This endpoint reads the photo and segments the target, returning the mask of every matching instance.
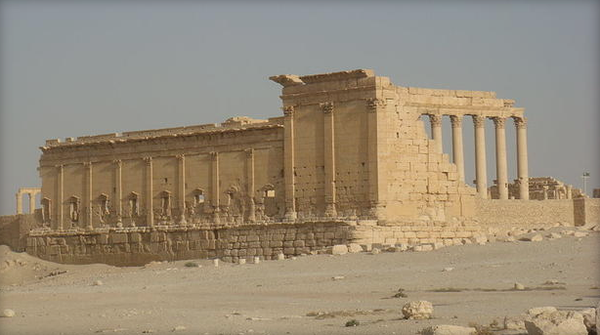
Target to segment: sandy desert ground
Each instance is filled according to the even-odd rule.
[[[0,247],[1,309],[10,308],[17,314],[11,318],[0,318],[0,334],[90,334],[101,333],[134,334],[150,333],[159,334],[415,334],[428,325],[444,324],[465,325],[472,323],[488,325],[496,320],[502,325],[505,316],[517,315],[535,306],[555,306],[561,309],[578,309],[596,306],[600,298],[600,234],[592,231],[589,236],[579,238],[572,236],[538,242],[497,242],[480,245],[452,246],[429,252],[385,252],[374,255],[366,252],[339,256],[315,255],[277,261],[263,261],[258,264],[235,265],[221,262],[218,268],[209,260],[195,260],[199,267],[186,267],[186,261],[155,263],[140,267],[120,268],[99,264],[78,266],[50,263]],[[410,300],[427,300],[434,304],[434,318],[429,320],[403,320],[401,307]],[[353,318],[361,323],[356,327],[345,327],[345,323]],[[526,331],[496,331],[497,334],[518,334]],[[515,282],[523,283],[525,290],[513,290]],[[408,297],[393,297],[402,288]]]

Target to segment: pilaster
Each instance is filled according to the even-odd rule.
[[[325,208],[325,217],[337,217],[336,202],[335,177],[335,145],[334,122],[334,102],[327,102],[320,105],[323,115],[323,121],[324,137],[323,141],[324,149],[324,168],[325,178],[324,199],[326,207]]]
[[[154,194],[153,185],[153,164],[152,157],[145,157],[144,160],[146,164],[146,180],[147,188],[146,201],[146,205],[147,225],[150,227],[154,227],[154,221],[153,198]]]
[[[295,154],[294,139],[295,135],[294,120],[294,106],[283,106],[284,118],[284,173],[285,195],[285,217],[289,220],[295,220],[297,216],[295,200],[295,178],[294,174],[295,166]]]

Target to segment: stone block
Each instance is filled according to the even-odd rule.
[[[334,245],[331,250],[331,254],[336,255],[343,255],[347,253],[348,253],[348,247],[345,245],[342,244],[338,245]]]
[[[134,243],[138,243],[142,242],[142,235],[139,233],[131,233],[130,236],[130,242]]]

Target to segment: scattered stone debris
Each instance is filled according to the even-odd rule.
[[[451,325],[437,325],[435,326],[431,326],[426,328],[421,331],[420,335],[471,335],[476,333],[476,328]]]
[[[406,319],[430,319],[432,315],[433,311],[433,305],[427,301],[422,300],[420,301],[412,301],[404,305],[402,309],[402,313]]]
[[[487,236],[483,235],[479,235],[477,236],[471,237],[471,242],[475,244],[484,245],[488,242],[488,240]]]
[[[525,290],[526,287],[522,284],[518,282],[517,282],[515,283],[514,284],[514,290]]]
[[[584,318],[581,313],[572,311],[555,311],[551,312],[547,311],[534,316],[529,320],[524,320],[525,327],[529,335],[550,335],[554,334],[567,335],[588,335],[588,331],[584,323]]]
[[[102,286],[103,284],[104,283],[100,280],[96,280],[95,282],[94,280],[93,286]]]
[[[345,279],[345,277],[343,276],[334,276],[333,275],[332,280],[336,281]]]
[[[340,317],[353,317],[359,315],[376,315],[390,313],[395,313],[396,311],[389,310],[383,309],[375,309],[373,310],[346,310],[326,312],[320,311],[312,311],[307,313],[306,316],[313,317],[318,320],[329,319]]]
[[[413,247],[413,251],[419,252],[426,251],[430,251],[434,250],[434,248],[432,244],[422,244]]]
[[[442,272],[449,272],[454,270],[454,268],[452,267],[447,267],[443,269]]]
[[[596,317],[597,309],[593,308],[589,308],[577,311],[559,311],[556,307],[550,306],[531,308],[526,312],[517,316],[505,317],[504,322],[504,329],[509,330],[520,331],[527,330],[529,335],[582,335],[593,334],[596,326]]]
[[[343,255],[348,253],[348,247],[345,245],[341,245],[334,245],[331,250],[331,254],[334,255]]]
[[[523,236],[518,239],[521,241],[536,242],[543,241],[543,236],[540,234],[532,234],[524,236]]]
[[[380,249],[376,248],[372,248],[371,253],[371,254],[375,255],[380,253],[381,252]]]
[[[352,243],[348,245],[348,252],[353,253],[358,253],[363,251],[363,249],[359,244],[355,243]]]
[[[188,329],[184,326],[177,326],[173,328],[172,331],[173,332],[178,331],[182,331]]]

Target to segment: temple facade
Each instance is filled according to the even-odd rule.
[[[550,224],[577,225],[599,220],[600,202],[582,197],[575,200],[570,189],[564,196],[546,197],[544,201],[530,200],[527,146],[527,123],[523,108],[515,107],[513,100],[497,98],[494,92],[431,89],[397,86],[388,79],[363,69],[333,73],[301,76],[280,74],[269,78],[282,86],[282,108],[280,114],[266,120],[235,116],[222,123],[48,140],[42,148],[39,169],[41,180],[41,206],[27,222],[27,235],[12,239],[26,242],[26,252],[54,261],[74,263],[101,262],[119,265],[142,264],[149,260],[218,257],[233,261],[246,256],[274,257],[279,254],[294,255],[306,253],[339,243],[399,243],[415,245],[424,243],[459,244],[492,226]],[[516,127],[517,177],[513,182],[508,179],[506,129],[509,125]],[[486,166],[485,122],[493,119],[495,139],[495,167]],[[475,145],[475,162],[464,162],[463,128],[472,127]],[[451,120],[452,155],[443,152],[442,120],[445,116]],[[475,188],[465,183],[464,164],[475,164],[476,171]],[[31,200],[39,190],[23,188],[17,195],[29,194]],[[496,176],[495,185],[488,189],[488,173]],[[431,136],[427,131],[425,121],[430,121]]]
[[[526,126],[523,109],[514,107],[512,100],[498,99],[493,92],[439,90],[394,86],[388,78],[375,76],[369,69],[305,76],[282,75],[270,78],[283,86],[283,115],[266,120],[255,120],[243,117],[231,118],[224,123],[145,131],[139,131],[46,141],[40,163],[43,221],[53,230],[170,225],[238,225],[258,222],[291,221],[322,218],[365,219],[399,223],[417,220],[465,220],[474,217],[474,197],[487,198],[484,121],[490,117],[496,126],[496,168],[500,199],[508,199],[508,188],[505,129],[507,120],[513,120],[517,130],[519,198],[528,200]],[[464,167],[462,129],[465,118],[472,118],[476,134],[477,193],[464,183]],[[446,115],[452,120],[452,159],[442,152],[441,120]],[[433,138],[426,134],[420,115],[429,115]]]

